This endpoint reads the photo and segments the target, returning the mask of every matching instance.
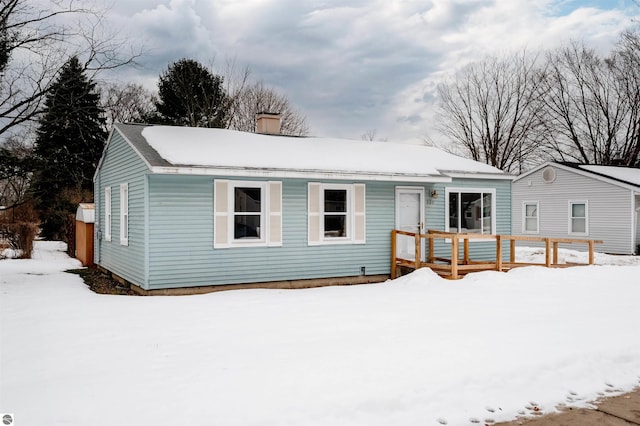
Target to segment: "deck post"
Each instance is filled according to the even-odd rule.
[[[458,279],[458,266],[459,244],[458,235],[454,234],[451,237],[452,252],[451,261],[451,279]]]
[[[416,270],[420,268],[421,258],[421,237],[419,232],[415,234],[415,268]]]
[[[553,264],[556,265],[558,264],[558,243],[559,242],[555,241],[553,243]]]
[[[594,263],[594,240],[588,240],[589,254],[589,265],[593,265]]]
[[[391,279],[395,279],[396,277],[396,237],[397,239],[396,231],[394,228],[391,232]]]
[[[463,262],[465,265],[469,264],[469,240],[468,238],[464,238],[463,242],[464,246],[464,258]]]
[[[428,262],[430,263],[434,263],[435,258],[434,251],[434,239],[432,236],[428,238]]]
[[[516,243],[515,239],[510,239],[510,263],[513,265],[515,262],[515,253]]]
[[[496,270],[501,272],[502,268],[502,246],[501,235],[496,235]]]
[[[545,238],[545,265],[546,267],[550,267],[551,263],[551,252],[550,254],[551,248],[551,242],[550,238]]]

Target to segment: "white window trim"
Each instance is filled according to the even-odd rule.
[[[124,183],[120,185],[120,244],[128,247],[129,233],[129,210],[128,206],[129,202],[128,198],[129,192],[128,183]]]
[[[104,188],[105,200],[105,241],[112,241],[112,191],[110,186]]]
[[[236,247],[249,246],[266,246],[267,244],[269,231],[266,222],[266,217],[268,210],[269,196],[267,188],[267,182],[261,181],[229,181],[228,200],[229,211],[228,232],[230,246]],[[260,213],[260,238],[256,239],[235,239],[235,189],[239,187],[250,188],[258,188],[261,190]]]
[[[353,244],[366,244],[366,188],[364,184],[351,184],[321,183],[309,182],[309,191],[312,185],[317,187],[318,191],[317,203],[319,210],[318,212],[311,212],[309,204],[308,209],[308,217],[310,222],[314,216],[318,219],[318,235],[311,235],[311,223],[308,224],[309,230],[308,245],[330,245]],[[329,237],[325,236],[325,223],[324,219],[326,214],[330,215],[335,213],[324,211],[324,198],[325,190],[346,190],[347,207],[345,228],[346,236],[342,237]],[[361,192],[363,211],[356,211],[357,207],[356,192]],[[362,234],[362,238],[359,240],[357,234]],[[312,197],[311,192],[308,197]],[[359,230],[355,229],[359,226]]]
[[[539,201],[524,201],[522,204],[522,234],[540,234],[540,214]],[[537,214],[536,215],[536,230],[534,231],[526,229],[526,220],[527,218],[526,213],[526,209],[527,205],[535,205]]]
[[[237,180],[215,179],[214,184],[214,249],[252,247],[279,247],[283,246],[282,237],[282,181],[255,181]],[[261,205],[260,220],[261,234],[259,239],[235,239],[235,187],[261,188]],[[218,233],[217,229],[224,229],[222,233]],[[223,202],[218,202],[219,197]]]
[[[588,201],[584,200],[568,200],[568,235],[579,236],[589,236],[589,206]],[[572,218],[573,220],[572,211],[572,205],[583,204],[585,205],[585,232],[573,232],[572,225]]]
[[[491,233],[486,235],[496,235],[497,231],[496,223],[497,211],[496,205],[497,205],[496,189],[494,188],[461,187],[445,187],[445,232],[457,232],[450,230],[449,221],[450,216],[449,195],[451,193],[478,193],[491,194],[491,207],[492,211],[491,224]],[[469,240],[473,242],[473,239]]]
[[[352,243],[354,234],[352,226],[353,224],[353,207],[354,203],[353,198],[353,185],[349,184],[321,184],[320,189],[320,227],[321,243],[326,244],[335,244]],[[324,211],[325,199],[324,200],[325,190],[346,190],[346,211],[344,215],[346,219],[345,228],[346,236],[342,237],[327,237],[325,234],[325,215],[341,215],[343,212],[328,212]]]

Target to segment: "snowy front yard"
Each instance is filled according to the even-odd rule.
[[[635,258],[611,258],[636,265],[579,267],[566,269],[522,268],[506,273],[489,272],[473,274],[460,281],[447,281],[424,269],[394,281],[372,285],[301,290],[245,290],[176,297],[136,297],[97,295],[86,289],[79,276],[61,272],[79,265],[63,254],[59,243],[38,243],[32,260],[0,260],[1,359],[0,412],[15,414],[15,425],[323,425],[467,425],[515,418],[520,413],[531,413],[536,405],[548,413],[558,404],[582,405],[599,396],[629,390],[640,384],[640,266]]]

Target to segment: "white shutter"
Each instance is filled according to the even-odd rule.
[[[128,228],[129,221],[128,204],[128,183],[124,183],[120,185],[120,244],[127,246],[128,244],[129,229]]]
[[[362,244],[366,243],[366,193],[364,184],[354,184],[354,198],[353,196],[354,204],[353,216],[354,224],[353,229],[354,233],[353,238],[353,242],[357,244]]]
[[[268,222],[268,246],[282,246],[282,182],[270,181],[267,186],[269,195],[268,214],[267,218]]]
[[[229,223],[230,217],[229,186],[229,180],[216,180],[214,182],[214,248],[226,248],[230,246]]]
[[[314,183],[310,182],[308,185],[308,245],[317,245],[321,243],[321,228],[320,224],[321,214],[321,202],[320,183]]]

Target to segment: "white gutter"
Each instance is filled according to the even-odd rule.
[[[504,173],[491,173],[469,172],[459,172],[455,171],[437,170],[442,173],[452,178],[465,178],[476,179],[499,180],[509,180],[513,181],[518,176]]]
[[[452,181],[451,177],[440,175],[441,176],[410,174],[398,174],[367,172],[354,172],[311,170],[277,169],[217,167],[177,167],[155,166],[150,169],[155,174],[190,175],[244,177],[280,178],[296,178],[344,180],[386,181],[399,182],[434,183],[447,183]]]

